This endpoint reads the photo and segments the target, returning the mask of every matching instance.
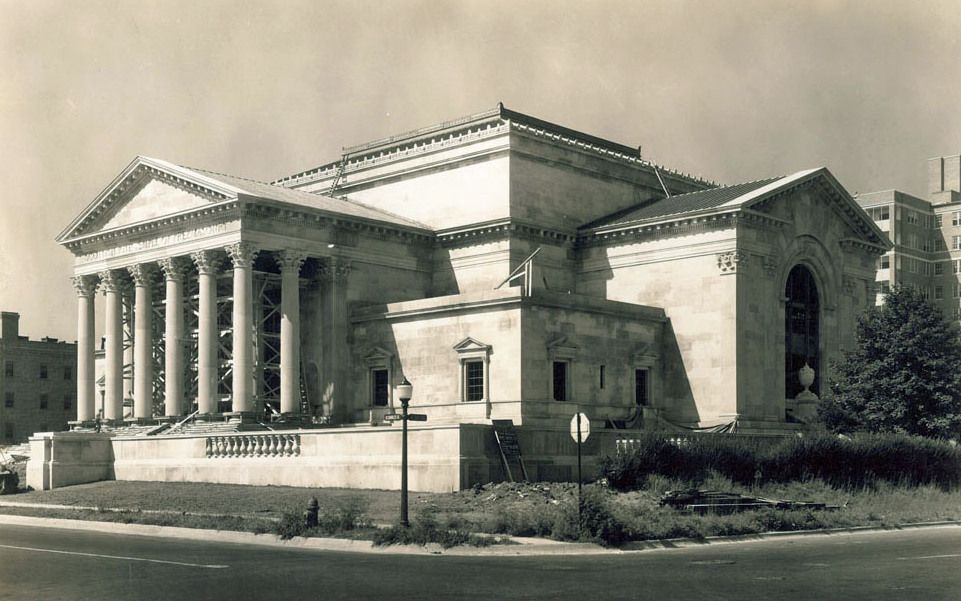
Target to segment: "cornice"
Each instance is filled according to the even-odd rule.
[[[434,152],[511,132],[523,133],[555,143],[560,143],[592,154],[635,166],[658,169],[662,175],[711,188],[718,184],[702,178],[660,166],[640,157],[638,152],[626,146],[513,111],[499,105],[495,109],[360,145],[343,148],[343,159],[275,180],[270,183],[287,187],[296,187],[335,177],[343,165],[342,176],[382,164]]]
[[[615,227],[598,228],[577,235],[577,247],[587,247],[657,239],[691,234],[714,230],[736,228],[739,219],[736,209],[721,213],[714,213],[624,225]]]
[[[202,184],[170,173],[153,165],[144,157],[137,157],[132,164],[117,177],[57,239],[63,239],[70,235],[74,239],[82,235],[83,231],[109,211],[116,202],[128,197],[132,193],[136,193],[148,179],[156,179],[189,193],[201,196],[216,204],[234,197],[223,190],[219,190],[212,186]]]
[[[165,216],[152,220],[133,224],[65,240],[61,244],[76,255],[76,250],[84,246],[116,239],[126,239],[132,237],[138,237],[190,222],[197,225],[199,220],[205,223],[212,219],[227,216],[240,217],[242,201],[232,200]]]
[[[576,235],[572,232],[567,232],[551,228],[541,227],[527,222],[509,218],[505,218],[463,227],[450,228],[436,231],[436,237],[437,245],[444,248],[482,243],[491,240],[500,240],[516,236],[547,242],[557,245],[569,245],[575,243]]]
[[[346,176],[364,170],[403,159],[431,154],[440,151],[509,133],[509,124],[494,120],[478,124],[474,123],[455,131],[447,132],[426,141],[414,140],[385,147],[381,146],[374,152],[363,150],[377,143],[345,149],[346,164],[342,176]],[[273,181],[272,184],[287,187],[297,187],[335,177],[343,161],[344,160],[329,163],[316,168]]]

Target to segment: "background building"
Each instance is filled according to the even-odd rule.
[[[940,307],[948,319],[961,320],[961,155],[935,157],[928,160],[928,198],[924,199],[896,190],[889,190],[856,195],[856,200],[893,243],[893,247],[877,260],[877,304],[883,302],[883,293],[898,284],[913,287]]]
[[[1,312],[0,317],[0,367],[0,443],[11,444],[25,441],[34,432],[66,430],[68,420],[73,419],[76,413],[75,401],[76,393],[76,345],[52,338],[43,338],[37,341],[19,335],[19,313]]]

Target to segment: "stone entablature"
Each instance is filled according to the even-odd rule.
[[[546,139],[552,144],[566,146],[577,151],[635,167],[652,170],[653,163],[640,157],[638,150],[516,112],[499,105],[494,109],[438,125],[413,131],[362,145],[345,148],[344,159],[276,180],[274,184],[290,187],[300,187],[329,180],[332,184],[338,174],[352,176],[351,186],[365,180],[357,178],[357,174],[373,167],[445,150],[452,147],[467,146],[480,140],[515,133]],[[663,178],[683,186],[693,184],[698,187],[712,187],[715,183],[659,166]],[[338,185],[338,189],[350,187]]]

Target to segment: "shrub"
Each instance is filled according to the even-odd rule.
[[[556,514],[551,533],[553,538],[560,540],[575,540],[593,542],[607,546],[618,546],[632,539],[631,534],[623,521],[613,510],[608,491],[600,486],[585,487],[579,502],[575,500],[562,503],[559,510]]]
[[[611,486],[619,490],[638,489],[653,475],[664,476],[700,484],[712,471],[738,484],[752,484],[757,474],[761,483],[803,481],[819,478],[835,486],[854,489],[886,482],[916,486],[930,484],[951,488],[961,485],[961,450],[946,442],[901,434],[860,434],[848,439],[825,434],[787,438],[768,442],[727,435],[701,435],[678,443],[656,433],[643,436],[633,451],[602,460],[602,474]]]

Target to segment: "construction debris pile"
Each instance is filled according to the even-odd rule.
[[[659,503],[683,511],[701,514],[709,513],[718,514],[726,514],[762,508],[770,508],[786,510],[804,509],[819,510],[837,510],[839,506],[830,506],[823,503],[754,497],[731,492],[725,492],[697,489],[691,489],[680,491],[671,490],[665,493]]]

